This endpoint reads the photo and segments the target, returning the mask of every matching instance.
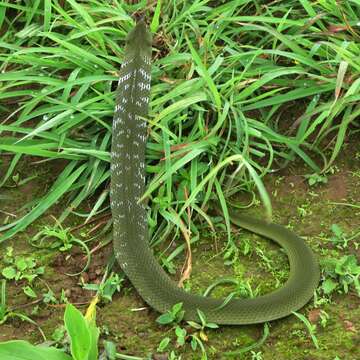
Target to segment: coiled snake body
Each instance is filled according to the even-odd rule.
[[[319,280],[319,266],[312,252],[302,239],[282,226],[239,215],[229,210],[232,222],[250,231],[273,240],[285,249],[290,265],[290,273],[289,278],[283,287],[260,297],[248,299],[232,299],[224,306],[224,299],[209,298],[188,293],[177,287],[157,262],[149,246],[145,205],[137,202],[145,191],[145,153],[147,129],[146,123],[143,119],[147,114],[150,90],[151,56],[151,37],[143,21],[139,21],[127,38],[124,61],[121,67],[113,126],[113,132],[111,156],[111,204],[113,220],[113,242],[116,259],[138,292],[149,305],[160,312],[166,312],[176,303],[182,302],[186,320],[198,320],[197,309],[203,311],[208,321],[212,321],[221,324],[245,324],[265,322],[286,316],[304,306],[312,296]]]

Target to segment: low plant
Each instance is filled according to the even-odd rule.
[[[348,293],[350,288],[353,287],[356,291],[359,297],[360,295],[360,284],[359,280],[360,274],[360,266],[357,259],[355,255],[345,255],[339,259],[333,258],[327,258],[322,261],[324,276],[325,274],[325,280],[320,287],[325,295],[329,295],[335,291]]]
[[[251,351],[251,360],[261,360],[263,359],[262,354],[262,352],[259,352]]]
[[[25,279],[31,283],[36,277],[44,273],[44,266],[38,267],[35,258],[31,256],[14,256],[12,247],[7,247],[6,252],[3,258],[4,263],[8,266],[4,267],[1,273],[3,277],[9,280],[20,280]]]
[[[326,175],[321,175],[317,173],[313,173],[315,174],[307,175],[304,177],[308,180],[308,184],[311,186],[314,186],[320,184],[326,184],[328,181],[328,179]]]
[[[311,324],[309,320],[303,315],[294,311],[293,310],[293,314],[299,319],[303,322],[307,329],[314,345],[317,348],[315,349],[319,349],[319,344],[318,340],[316,336],[316,324]]]
[[[53,334],[53,340],[57,342],[61,341],[62,349],[41,345],[35,346],[26,341],[18,340],[7,341],[0,343],[0,359],[3,360],[34,360],[99,360],[98,342],[100,331],[96,324],[96,305],[99,297],[95,297],[88,307],[85,316],[71,304],[66,305],[64,316],[64,327],[59,328],[57,332]],[[113,355],[106,358],[110,359],[120,358],[125,359],[142,359],[116,353],[116,349],[114,344],[106,341],[104,353],[99,356],[105,360],[105,354],[108,352]],[[3,304],[1,304],[0,313],[3,308]],[[66,330],[67,337],[64,336]]]
[[[180,323],[183,319],[185,312],[182,308],[183,303],[177,303],[169,310],[163,314],[159,316],[156,320],[159,324],[163,325],[167,325],[173,323]]]
[[[6,280],[16,280],[14,281],[24,280],[28,282],[25,286],[22,287],[23,291],[28,297],[32,298],[36,298],[37,296],[31,285],[32,283],[38,276],[43,274],[45,270],[45,266],[37,266],[37,262],[33,256],[14,256],[12,247],[7,247],[5,253],[3,257],[3,261],[6,266],[2,269],[1,274]]]
[[[337,224],[335,224],[335,223],[331,225],[332,237],[331,235],[330,240],[337,248],[342,249],[346,248],[348,246],[348,242],[349,240],[346,234],[342,228]]]
[[[115,292],[119,292],[121,288],[121,286],[124,280],[123,276],[118,274],[118,273],[111,272],[111,273],[108,278],[106,275],[103,280],[100,284],[92,283],[86,283],[82,285],[85,290],[96,291],[98,296],[102,299],[104,299],[107,301],[111,302],[112,300],[112,296],[113,296]]]
[[[97,344],[99,335],[99,331],[95,323],[95,304],[97,303],[92,302],[89,307],[85,318],[72,304],[67,304],[64,317],[65,328],[70,340],[70,348],[71,356],[66,353],[63,349],[58,349],[54,347],[39,346],[35,346],[26,341],[18,340],[14,340],[0,343],[0,358],[3,360],[12,360],[15,358],[19,360],[31,360],[35,359],[40,360],[98,360],[98,349]]]
[[[214,329],[219,328],[217,324],[207,321],[205,315],[202,311],[198,310],[197,311],[199,322],[191,321],[187,321],[187,324],[191,327],[187,329],[180,324],[183,319],[185,312],[182,308],[183,303],[177,303],[168,311],[157,318],[157,322],[162,325],[169,325],[173,324],[173,328],[175,336],[176,346],[179,347],[184,346],[186,342],[189,342],[193,351],[196,351],[199,347],[202,353],[201,358],[203,360],[207,359],[206,349],[204,343],[208,341],[208,337],[206,333],[206,329]],[[171,337],[168,336],[162,339],[158,347],[157,351],[164,352],[167,348],[171,341]],[[194,331],[190,331],[192,327]]]
[[[150,356],[146,358],[122,354],[116,351],[116,345],[110,341],[104,341],[104,349],[100,354],[98,342],[100,331],[96,324],[96,305],[100,298],[96,295],[88,307],[85,316],[76,307],[69,303],[66,306],[64,314],[64,325],[57,328],[52,335],[52,341],[42,344],[36,346],[26,341],[18,340],[13,340],[4,342],[0,342],[0,360],[67,360],[94,360],[105,359],[112,360],[116,359],[135,360],[150,360]],[[0,323],[3,315],[10,316],[4,300],[4,281],[2,281],[0,303]],[[171,352],[169,360],[181,360],[181,357],[177,357],[175,352]],[[49,343],[54,344],[58,344],[58,349],[54,346],[48,346]],[[23,321],[27,319],[22,317]],[[43,333],[44,341],[46,339]],[[15,316],[13,312],[11,316]],[[34,322],[30,319],[33,324]]]
[[[51,226],[46,225],[30,240],[30,244],[35,247],[40,248],[44,248],[57,249],[63,252],[71,250],[74,245],[79,246],[83,248],[86,254],[87,258],[87,262],[84,267],[81,271],[75,274],[66,274],[74,276],[78,275],[85,271],[88,267],[91,261],[91,257],[89,249],[85,242],[77,238],[71,233],[70,228],[64,228],[60,222],[54,217],[55,225]]]
[[[190,335],[190,342],[192,350],[196,351],[199,345],[202,355],[201,359],[206,360],[207,356],[205,348],[204,343],[208,341],[208,337],[206,333],[206,329],[215,329],[219,327],[216,323],[208,322],[206,318],[204,313],[198,309],[197,311],[200,322],[189,321],[187,322],[190,326],[196,330],[196,332]]]

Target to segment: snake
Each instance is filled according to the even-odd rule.
[[[148,29],[145,20],[138,21],[126,37],[124,56],[119,73],[112,127],[110,174],[110,203],[112,216],[113,238],[113,247],[116,260],[138,293],[150,307],[161,313],[169,312],[175,304],[181,303],[184,311],[184,320],[199,321],[199,309],[205,316],[207,321],[225,325],[240,325],[262,323],[285,317],[307,304],[314,294],[320,278],[319,264],[317,258],[305,241],[287,228],[274,223],[240,214],[230,207],[229,214],[231,222],[237,226],[273,241],[282,247],[286,252],[290,268],[288,278],[283,286],[255,298],[234,297],[227,301],[223,298],[203,296],[186,291],[175,283],[158,262],[150,246],[147,222],[147,212],[145,202],[140,200],[146,189],[146,164],[145,160],[148,129],[146,120],[149,105],[151,76],[152,35]]]

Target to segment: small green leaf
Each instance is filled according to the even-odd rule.
[[[176,315],[182,308],[183,304],[182,302],[181,302],[179,303],[178,303],[174,305],[173,304],[172,311],[171,310],[172,314]]]
[[[207,322],[206,327],[214,329],[219,328],[219,326],[215,323],[208,323]]]
[[[179,326],[177,326],[175,330],[175,333],[177,337],[177,343],[181,346],[183,346],[185,343],[185,338],[187,333],[186,329],[184,329]]]
[[[62,325],[58,327],[54,330],[54,331],[51,336],[52,340],[56,341],[54,342],[59,342],[64,338],[66,330],[64,326]]]
[[[331,279],[326,279],[322,284],[322,288],[325,294],[329,294],[337,287],[337,283],[335,282]]]
[[[13,253],[13,247],[10,246],[6,248],[6,253],[4,259],[4,261],[8,264],[12,264],[14,262]]]
[[[35,272],[36,272],[37,275],[44,274],[45,270],[45,267],[43,266],[39,267],[38,267]]]
[[[12,179],[16,185],[19,181],[19,173],[15,174],[17,175],[12,176]]]
[[[186,329],[182,328],[179,326],[177,326],[175,330],[175,332],[176,336],[181,337],[185,337],[186,335]]]
[[[331,230],[334,234],[336,236],[340,238],[342,236],[343,232],[343,231],[340,227],[340,226],[336,224],[332,224],[331,226]]]
[[[18,273],[17,280],[20,279],[25,279],[29,281],[30,282],[31,282],[38,276],[35,274],[24,274]]]
[[[10,279],[10,280],[15,278],[17,272],[16,269],[11,266],[7,267],[6,267],[2,270],[2,274],[6,279]]]
[[[193,321],[187,321],[188,324],[192,327],[196,329],[201,329],[202,327],[201,325]]]
[[[15,264],[19,271],[24,271],[27,267],[27,263],[25,259],[21,257],[17,259]]]
[[[115,360],[116,358],[116,345],[111,341],[104,341],[104,347],[106,354],[107,358],[110,360]]]
[[[191,343],[191,347],[194,352],[197,348],[197,344],[198,346],[196,338],[193,336],[192,335]]]
[[[31,258],[27,258],[25,259],[27,267],[26,265],[26,267],[30,269],[34,268],[36,266],[36,262],[35,259],[30,257]]]
[[[167,347],[170,342],[170,338],[168,337],[164,337],[166,338],[162,339],[157,349],[158,352],[163,352]]]
[[[72,360],[70,356],[66,354],[62,351],[52,347],[34,346],[29,343],[25,341],[19,340],[9,341],[0,343],[0,359],[3,360],[53,360]]]
[[[37,296],[34,290],[29,286],[26,286],[22,288],[24,292],[28,297],[32,298],[36,298]]]
[[[203,326],[206,324],[206,319],[205,315],[201,310],[197,309],[197,312],[200,320]]]
[[[174,318],[170,313],[166,313],[161,315],[156,319],[156,323],[157,322],[162,325],[169,324],[172,322],[173,322]]]
[[[183,310],[179,311],[176,315],[176,321],[179,322],[183,320],[185,313],[185,312],[186,311]]]

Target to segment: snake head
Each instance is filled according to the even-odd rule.
[[[152,36],[148,29],[146,24],[143,19],[138,21],[135,27],[131,30],[126,39],[126,47],[127,47],[126,51],[127,53],[131,52],[138,51],[144,55],[149,56],[151,55]]]

